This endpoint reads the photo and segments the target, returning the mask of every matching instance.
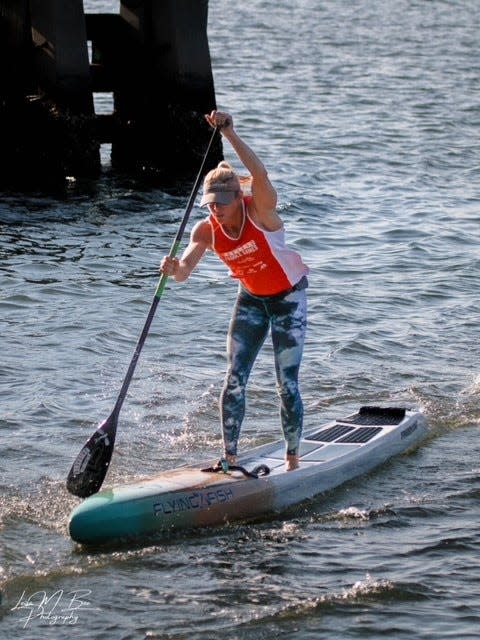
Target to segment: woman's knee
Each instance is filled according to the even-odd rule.
[[[234,372],[227,372],[225,377],[223,390],[225,394],[226,393],[239,396],[243,394],[246,386],[246,382],[241,374]]]
[[[296,379],[292,378],[292,379],[285,380],[277,384],[277,392],[283,404],[287,404],[288,405],[298,401],[300,397],[298,382]]]

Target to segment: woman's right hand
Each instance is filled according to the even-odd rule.
[[[180,259],[168,256],[165,256],[162,260],[160,264],[160,268],[159,269],[161,273],[167,276],[174,276],[178,268],[179,264],[179,260]]]

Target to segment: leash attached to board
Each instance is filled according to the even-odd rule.
[[[251,471],[249,471],[243,467],[238,465],[230,465],[226,459],[220,459],[215,466],[206,468],[201,470],[203,472],[212,473],[216,473],[220,472],[227,473],[230,471],[238,471],[244,474],[246,477],[258,479],[259,477],[266,476],[270,474],[270,469],[267,465],[263,464],[257,466]]]

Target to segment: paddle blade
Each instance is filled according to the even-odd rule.
[[[116,415],[113,414],[100,425],[83,447],[74,462],[67,478],[66,485],[68,491],[74,495],[84,498],[96,493],[100,488],[105,478],[111,459],[114,446],[117,421]]]

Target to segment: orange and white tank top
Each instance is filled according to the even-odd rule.
[[[212,229],[212,246],[214,251],[229,268],[231,277],[238,279],[249,292],[255,295],[274,295],[289,289],[296,284],[308,273],[308,268],[303,262],[299,254],[285,245],[285,233],[283,227],[275,231],[267,231],[257,226],[251,219],[246,211],[246,206],[252,198],[246,197],[243,201],[243,224],[238,238],[233,238],[226,233],[222,226],[211,213],[208,219]]]

